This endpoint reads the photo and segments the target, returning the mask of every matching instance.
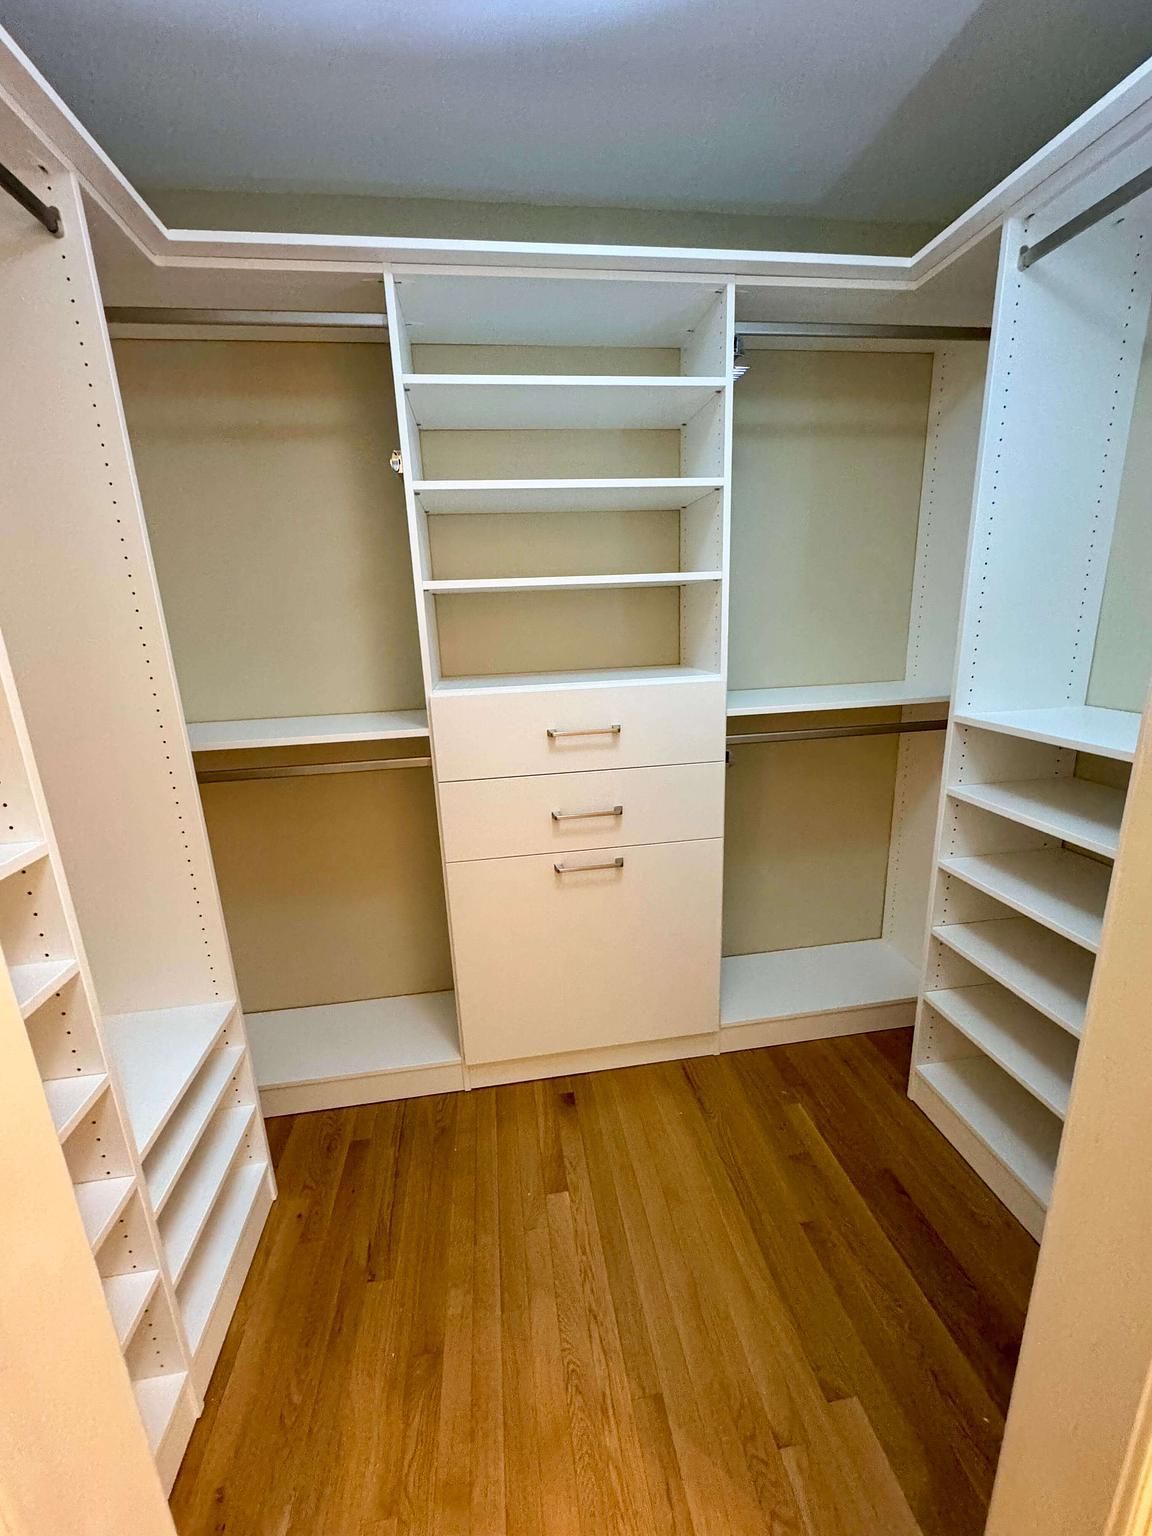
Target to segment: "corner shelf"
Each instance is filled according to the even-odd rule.
[[[1068,776],[1035,780],[982,784],[954,784],[947,789],[950,797],[1048,834],[1108,858],[1116,857],[1125,799],[1123,791]]]
[[[1031,852],[942,858],[939,868],[1094,953],[1099,944],[1111,870],[1081,856],[1061,850],[1040,850]]]
[[[887,682],[852,683],[729,690],[727,702],[728,717],[753,715],[891,707],[933,703],[947,705],[950,693],[949,684],[928,684],[916,681],[898,680]]]
[[[679,511],[723,487],[723,479],[689,477],[671,478],[493,480],[417,480],[411,488],[425,514]]]
[[[1093,971],[1092,957],[1084,950],[1027,918],[1004,918],[973,923],[940,925],[931,930],[934,937],[1075,1037],[1082,1033]]]
[[[105,1020],[105,1034],[122,1088],[125,1113],[140,1157],[148,1154],[237,1007],[235,1001],[229,1001],[108,1016]]]
[[[422,585],[425,592],[434,594],[571,590],[577,591],[603,589],[661,588],[678,587],[699,583],[718,582],[723,578],[719,571],[680,571],[682,572],[495,578],[479,578],[448,580],[425,580]]]
[[[602,430],[679,429],[728,387],[726,377],[510,375],[484,374],[409,374],[403,376],[403,391],[420,430],[598,429]]]
[[[994,983],[925,993],[925,999],[947,1022],[1037,1099],[1048,1110],[1062,1119],[1066,1115],[1078,1048],[1072,1038],[1031,1009],[1027,1004]]]
[[[1141,716],[1135,713],[1092,706],[1069,706],[989,712],[966,710],[954,716],[956,725],[970,726],[1129,762],[1134,760]]]
[[[427,737],[429,733],[427,713],[424,709],[384,712],[189,723],[187,731],[193,752],[256,749]]]

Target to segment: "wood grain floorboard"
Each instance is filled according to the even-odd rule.
[[[270,1137],[280,1188],[171,1499],[180,1536],[981,1536],[1036,1257],[1036,1245],[905,1096],[910,1032],[897,1031],[275,1120]]]

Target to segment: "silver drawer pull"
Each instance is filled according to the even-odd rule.
[[[578,865],[556,862],[554,866],[555,873],[562,874],[614,869],[620,869],[624,867],[624,856],[617,856],[613,860]]]
[[[619,735],[622,730],[621,724],[611,724],[606,726],[582,728],[546,728],[546,734],[549,739],[573,736],[609,735]]]
[[[567,810],[555,809],[551,812],[551,819],[556,822],[571,819],[580,819],[606,817],[622,817],[624,810],[622,804],[601,809]]]

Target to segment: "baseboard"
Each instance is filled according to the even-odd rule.
[[[721,1026],[720,1049],[722,1053],[826,1039],[866,1032],[873,1032],[909,1027],[914,1023],[915,1005],[914,1000],[822,1013],[795,1015],[783,1018]]]
[[[470,1088],[474,1089],[566,1075],[577,1075],[598,1071],[717,1054],[717,1035],[714,1030],[703,1034],[634,1043],[492,1063],[472,1064],[467,1069]]]
[[[465,1090],[464,1069],[459,1062],[392,1071],[370,1073],[349,1077],[280,1085],[260,1089],[260,1107],[265,1118],[403,1099]]]

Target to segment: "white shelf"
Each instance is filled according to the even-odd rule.
[[[159,1270],[148,1270],[129,1273],[103,1278],[102,1285],[108,1309],[111,1315],[121,1349],[125,1349],[156,1289],[159,1279]]]
[[[425,514],[673,511],[678,511],[709,494],[722,489],[725,481],[717,478],[634,478],[630,479],[578,479],[414,481],[412,490]]]
[[[1049,1204],[1060,1139],[1060,1122],[989,1059],[973,1058],[955,1061],[929,1063],[919,1067],[916,1072],[1001,1164],[1008,1169],[1045,1209]]]
[[[628,589],[634,588],[675,587],[722,580],[720,571],[688,571],[667,573],[606,574],[597,575],[459,579],[453,580],[428,580],[423,583],[423,590],[430,593],[478,593],[565,590]]]
[[[0,880],[19,872],[46,856],[48,850],[47,843],[41,839],[32,841],[0,843]]]
[[[90,1247],[94,1249],[104,1240],[127,1204],[135,1188],[135,1180],[131,1177],[109,1178],[82,1182],[74,1186],[74,1193]]]
[[[403,711],[189,723],[187,728],[192,751],[240,750],[428,737],[429,732],[427,714],[424,710]]]
[[[235,1002],[216,1002],[207,1004],[106,1016],[105,1036],[119,1076],[129,1125],[141,1158],[148,1153],[235,1010]]]
[[[62,1142],[89,1112],[108,1086],[107,1073],[77,1075],[71,1078],[45,1080],[43,1084],[44,1091],[58,1136]]]
[[[933,685],[920,682],[896,681],[729,690],[727,702],[728,717],[861,708],[875,708],[934,703],[947,705],[950,689],[947,683]]]
[[[406,374],[402,385],[418,426],[421,430],[580,429],[679,429],[723,391],[728,382],[724,377],[511,375],[481,374]]]
[[[249,1014],[246,1020],[256,1080],[261,1090],[457,1063],[461,1060],[454,992],[447,991]]]
[[[1092,957],[1082,949],[1028,919],[1012,917],[967,924],[940,925],[932,930],[936,938],[1077,1038],[1082,1032],[1093,971]]]
[[[918,971],[884,940],[864,941],[762,953],[723,957],[721,971],[721,1027],[912,1000],[918,992]]]
[[[1077,846],[1110,858],[1116,855],[1125,799],[1122,791],[1069,776],[1056,778],[989,784],[961,784],[948,787],[951,797],[1059,838]]]
[[[1026,1089],[1047,1109],[1063,1119],[1066,1115],[1078,1048],[1072,1038],[1015,996],[993,983],[989,984],[927,993],[925,1000],[955,1028]]]
[[[1068,939],[1094,952],[1099,945],[1111,869],[1079,855],[1061,850],[1042,850],[1029,852],[942,858],[940,868]]]
[[[171,1422],[185,1387],[186,1373],[181,1372],[163,1376],[143,1378],[134,1382],[133,1387],[138,1409],[145,1428],[150,1448],[155,1452],[160,1445]]]
[[[966,711],[955,715],[957,725],[967,725],[1130,762],[1134,759],[1140,721],[1140,714],[1091,706],[1069,706],[1050,708],[987,712]]]
[[[178,1285],[190,1261],[223,1187],[229,1170],[255,1114],[255,1106],[248,1105],[220,1111],[201,1140],[159,1222],[173,1282]]]
[[[229,1272],[236,1250],[266,1174],[265,1163],[244,1163],[233,1168],[179,1287],[178,1298],[192,1355],[197,1353],[213,1309]]]
[[[11,966],[10,974],[17,1001],[22,1017],[27,1019],[62,987],[78,973],[78,962],[74,959],[58,959]]]
[[[620,685],[657,685],[707,681],[722,682],[721,673],[683,666],[654,666],[645,668],[608,669],[578,672],[551,672],[470,677],[465,676],[444,678],[434,685],[433,693],[438,696],[460,693],[499,693],[509,691],[535,691],[543,688],[566,689],[583,686]]]
[[[169,1198],[243,1058],[242,1046],[222,1048],[210,1054],[199,1074],[184,1096],[152,1150],[145,1164],[145,1175],[154,1211],[159,1216]]]

